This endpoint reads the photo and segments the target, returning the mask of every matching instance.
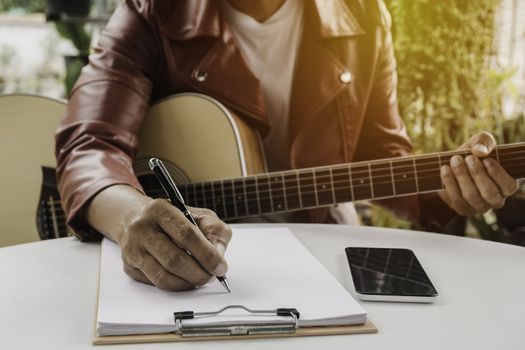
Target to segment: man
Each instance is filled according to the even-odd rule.
[[[248,124],[260,131],[263,136],[271,171],[404,155],[409,153],[411,146],[397,109],[395,64],[388,14],[380,0],[259,0],[228,0],[217,1],[195,0],[127,0],[115,12],[71,95],[67,113],[57,132],[57,153],[59,186],[69,223],[82,239],[98,238],[100,233],[120,244],[125,272],[136,280],[169,290],[190,289],[204,284],[214,275],[224,275],[227,269],[224,253],[231,236],[231,230],[208,209],[192,208],[198,227],[192,226],[177,209],[164,200],[154,200],[144,195],[132,171],[132,159],[137,147],[137,133],[149,102],[178,92],[195,91],[210,95],[238,112]],[[451,158],[451,166],[443,166],[441,175],[445,190],[437,195],[414,196],[379,202],[424,228],[438,230],[453,216],[454,211],[462,215],[478,213],[503,205],[504,199],[516,190],[518,184],[492,159],[478,159],[488,155],[495,144],[489,133],[473,136],[465,145],[475,156]],[[342,206],[331,210],[313,210],[287,219],[320,222],[328,220],[351,222],[351,211]]]

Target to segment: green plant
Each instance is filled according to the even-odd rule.
[[[510,81],[516,69],[491,66],[491,59],[494,54],[495,17],[500,0],[471,1],[457,0],[385,0],[393,19],[393,31],[399,81],[398,86],[399,109],[407,125],[416,153],[423,153],[455,149],[473,134],[482,130],[492,131],[500,143],[522,141],[525,134],[525,116],[507,119],[502,116],[502,97],[512,90]],[[476,229],[478,236],[493,239],[501,230],[498,225],[482,216],[473,217],[469,226]],[[379,208],[372,208],[372,221],[374,225],[383,226],[406,227],[406,222],[397,220],[388,212]]]
[[[92,35],[91,31],[88,25],[82,22],[69,22],[65,23],[61,22],[54,22],[58,33],[64,38],[70,40],[78,52],[76,56],[66,56],[65,59],[66,70],[65,81],[65,87],[66,97],[70,93],[73,88],[75,83],[79,76],[82,68],[87,64],[91,43]]]
[[[44,12],[44,0],[2,0],[0,3],[0,12],[4,12],[21,9],[26,12]]]
[[[87,64],[87,57],[90,51],[91,39],[91,32],[84,23],[69,23],[55,22],[55,25],[58,32],[62,37],[71,41],[71,42],[77,50],[78,54],[75,56],[66,56],[65,59],[66,70],[65,81],[65,90],[67,96],[73,88],[75,83],[79,76],[82,68]]]
[[[55,25],[56,29],[61,36],[66,39],[70,40],[80,55],[86,55],[90,52],[91,36],[92,38],[91,32],[84,23],[68,23],[56,22]]]
[[[457,0],[430,1],[426,0],[388,0],[395,27],[395,46],[399,80],[398,91],[400,111],[408,125],[416,150],[421,151],[439,151],[458,147],[472,134],[481,130],[492,130],[497,126],[501,113],[501,102],[500,78],[490,66],[490,59],[493,53],[493,46],[495,27],[495,15],[500,0],[467,1]]]

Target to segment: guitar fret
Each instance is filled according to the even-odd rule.
[[[316,203],[316,206],[319,206],[319,201],[318,192],[315,173],[315,169],[312,169],[313,182],[314,186],[314,191]]]
[[[51,195],[48,200],[51,213],[51,217],[53,226],[54,238],[59,238],[60,236],[60,231],[55,210],[54,199]]]
[[[208,199],[209,199],[208,195],[208,191],[206,189],[207,182],[204,182],[202,185],[202,195],[201,193],[202,201],[202,207],[205,208],[209,208],[208,203]]]
[[[398,160],[392,160],[393,176],[393,181],[395,188],[395,194],[398,195],[410,194],[413,193],[418,192],[417,183],[417,178],[415,172],[414,163],[412,159],[408,160],[404,159]]]
[[[258,189],[256,183],[256,177],[249,177],[244,180],[245,190],[247,209],[247,215],[258,215],[262,213],[259,206],[259,200]]]
[[[393,167],[392,160],[389,160],[390,169],[391,181],[391,183],[394,197],[396,195],[396,191],[394,177],[394,172]]]
[[[231,187],[232,198],[231,203],[233,204],[234,212],[234,217],[239,217],[238,210],[238,203],[235,188],[235,180],[231,180],[232,188]]]
[[[224,183],[221,179],[220,183],[221,187],[221,191],[220,193],[221,197],[221,201],[223,209],[224,216],[226,219],[227,215],[226,204],[225,200],[224,189]]]
[[[209,202],[208,194],[206,190],[206,182],[203,182],[201,185],[201,193],[200,195],[203,209],[204,208],[208,208],[208,200]]]
[[[243,177],[243,187],[244,195],[245,205],[246,215],[249,215],[249,211],[248,198],[246,187],[246,179],[247,178]]]
[[[194,183],[192,187],[193,189],[193,206],[196,207],[201,207],[198,203],[197,199],[197,195],[196,184]]]
[[[296,170],[291,172],[284,173],[284,178],[283,182],[285,185],[284,187],[287,210],[293,210],[302,208],[301,203],[298,179]]]
[[[416,162],[414,157],[413,156],[412,161],[413,169],[415,177],[415,180],[416,190],[418,193],[420,192],[419,187],[419,181],[417,171]]]
[[[212,190],[214,202],[214,210],[220,219],[225,218],[225,210],[223,200],[222,186],[222,182],[218,181],[212,183]]]
[[[329,168],[330,176],[330,181],[332,190],[332,194],[334,202],[335,203],[337,203],[335,192],[335,187],[334,183],[332,167]]]
[[[231,202],[233,204],[234,210],[234,217],[238,217],[239,216],[238,213],[236,195],[234,181],[235,180],[231,180],[231,185],[232,183],[231,190],[231,195],[232,193]]]
[[[257,176],[257,185],[259,197],[259,205],[261,213],[271,213],[273,208],[271,198],[270,186],[269,179],[267,175]]]
[[[196,183],[196,203],[197,207],[203,208],[205,207],[203,193],[203,183]]]
[[[232,180],[231,179],[227,179],[222,181],[223,199],[223,203],[225,207],[225,212],[226,218],[238,217],[237,216],[236,203],[234,199],[233,186]]]
[[[318,200],[317,204],[320,205],[332,204],[335,203],[335,197],[333,194],[333,183],[331,179],[330,171],[326,169],[320,170],[314,170],[314,176],[317,192],[316,190]]]
[[[203,185],[203,193],[204,203],[204,207],[209,209],[214,210],[214,205],[213,192],[211,189],[211,183],[206,181]]]
[[[422,156],[415,158],[416,167],[418,175],[418,189],[423,192],[437,190],[442,187],[440,176],[440,172],[439,165],[436,161],[436,156]]]
[[[353,200],[352,195],[352,189],[350,176],[350,172],[348,166],[343,167],[335,167],[331,170],[334,192],[334,196],[336,203],[348,202]]]
[[[351,200],[354,201],[355,199],[354,192],[354,188],[352,184],[352,174],[350,164],[348,164],[347,167],[348,176],[349,180],[349,184],[351,196]]]
[[[256,179],[255,177],[254,181],[256,188],[256,193],[257,203],[258,213],[261,214],[262,212],[260,202],[260,195],[259,190],[257,177]]]
[[[314,178],[312,170],[308,169],[298,173],[299,179],[300,188],[301,196],[302,202],[301,200],[302,207],[313,207],[317,206],[318,201],[317,200],[317,196],[315,187]]]
[[[270,201],[270,208],[274,209],[272,208],[274,208],[273,202],[273,199],[271,189],[271,180],[269,176],[267,176],[268,184],[269,191],[268,194]]]
[[[365,200],[373,198],[373,194],[371,186],[370,177],[367,173],[369,172],[369,166],[360,164],[358,165],[350,165],[351,173],[351,180],[353,191],[354,201]]]
[[[236,217],[242,217],[246,216],[248,212],[246,200],[246,196],[244,184],[244,178],[241,178],[233,180],[234,199],[236,211]]]
[[[299,198],[300,208],[302,208],[304,207],[303,203],[301,190],[299,176],[299,172],[300,171],[296,170],[295,171],[297,182],[297,186],[298,194]]]
[[[371,166],[369,162],[368,164],[369,180],[370,185],[371,197],[371,198],[375,198],[374,188],[372,182],[372,175]]]
[[[392,177],[390,168],[386,166],[386,162],[376,162],[372,163],[369,163],[370,173],[371,174],[372,192],[373,198],[391,197],[394,193],[393,192],[393,185],[391,182],[391,177]]]
[[[284,197],[284,193],[282,181],[282,177],[274,174],[270,180],[271,195],[273,211],[281,211],[285,210]]]
[[[281,173],[281,180],[283,189],[283,193],[285,208],[285,210],[288,210],[288,205],[287,201],[288,201],[286,193],[286,183],[284,177],[284,173]]]

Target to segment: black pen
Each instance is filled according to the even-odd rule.
[[[171,203],[178,208],[191,223],[197,226],[195,221],[189,210],[186,206],[183,198],[167,170],[161,160],[152,157],[149,161],[149,167],[153,172],[163,188],[167,195]],[[216,276],[216,277],[228,292],[232,293],[231,292],[226,276]]]

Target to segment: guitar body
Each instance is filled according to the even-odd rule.
[[[164,99],[151,107],[139,132],[140,147],[134,163],[135,174],[140,177],[151,172],[147,163],[151,157],[162,159],[177,184],[244,176],[265,171],[263,152],[258,135],[240,119],[217,101],[204,95],[192,93],[186,93]]]
[[[2,198],[0,202],[0,247],[34,241],[39,238],[35,219],[42,182],[42,166],[55,168],[56,164],[54,153],[54,136],[58,123],[63,115],[66,106],[63,102],[42,97],[23,95],[13,95],[11,96],[0,96],[0,121],[2,128],[0,155],[3,165],[3,173],[0,183],[0,191]]]
[[[252,130],[239,118],[216,101],[203,95],[188,93],[164,99],[151,107],[146,116],[139,135],[140,144],[134,167],[137,177],[147,179],[150,173],[147,163],[150,157],[157,157],[163,160],[175,181],[182,183],[245,176],[265,171],[263,152],[257,133]],[[54,135],[59,122],[64,115],[66,107],[64,102],[47,98],[27,95],[0,96],[0,122],[4,124],[0,156],[4,163],[4,175],[0,183],[0,191],[3,199],[0,203],[0,247],[34,241],[40,238],[51,238],[66,235],[63,214],[59,206],[53,170],[56,166],[54,154]],[[34,217],[38,210],[37,223]]]

